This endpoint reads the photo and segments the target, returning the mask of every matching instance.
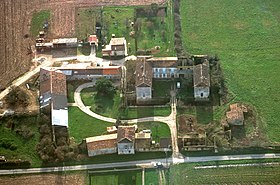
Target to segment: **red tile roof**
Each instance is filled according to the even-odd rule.
[[[121,73],[121,67],[117,68],[103,68],[102,73],[104,75],[120,75]]]
[[[88,39],[88,42],[96,42],[97,44],[98,40],[98,39],[96,35],[90,35]]]
[[[117,147],[117,134],[111,134],[107,135],[103,135],[89,138],[86,138],[87,149],[90,150],[97,150],[111,148]]]
[[[132,142],[134,142],[135,136],[136,127],[134,126],[120,126],[118,127],[117,136],[117,142],[119,142],[123,140],[123,139],[127,139]]]

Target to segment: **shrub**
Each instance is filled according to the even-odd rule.
[[[32,138],[34,136],[34,132],[25,126],[20,127],[22,128],[17,128],[15,131],[16,133],[26,139]]]
[[[14,141],[6,138],[2,138],[0,141],[0,147],[2,147],[6,149],[12,150],[13,151],[17,149],[17,145],[12,142]]]

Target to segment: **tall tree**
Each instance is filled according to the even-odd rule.
[[[108,80],[110,79],[105,78],[101,78],[96,81],[96,87],[97,93],[98,95],[107,96],[111,96],[115,94],[115,90],[116,91],[114,86],[113,85],[112,81]]]

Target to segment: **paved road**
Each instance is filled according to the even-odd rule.
[[[4,98],[12,89],[11,87],[14,86],[19,86],[29,79],[34,75],[39,72],[41,67],[47,67],[52,65],[53,64],[53,60],[51,59],[45,58],[46,60],[41,63],[42,64],[38,66],[31,71],[30,71],[26,73],[22,76],[13,81],[12,84],[3,91],[0,94],[0,100]]]
[[[22,169],[4,170],[0,170],[0,175],[17,174],[43,173],[51,172],[72,171],[82,170],[97,169],[115,168],[131,166],[152,166],[152,162],[160,162],[164,164],[162,165],[166,165],[166,159],[152,159],[148,160],[132,161],[126,162],[108,163],[98,164],[82,165],[70,166],[58,167],[36,168]],[[237,155],[219,156],[215,156],[193,157],[187,157],[183,159],[180,163],[198,162],[215,161],[237,160],[248,159],[267,159],[280,158],[280,154],[251,154],[249,155]],[[168,161],[168,165],[173,164],[174,164],[173,158],[169,158]]]

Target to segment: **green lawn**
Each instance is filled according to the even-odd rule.
[[[120,93],[118,90],[113,97],[97,95],[95,88],[86,88],[81,91],[81,96],[83,103],[87,106],[91,106],[91,109],[92,111],[104,116],[113,118],[117,118],[120,113],[119,106],[121,102]]]
[[[261,119],[262,125],[270,140],[276,142],[280,142],[280,128],[277,123],[280,118],[280,114],[278,114],[280,97],[280,93],[278,90],[280,86],[278,74],[280,67],[280,46],[279,48],[280,39],[279,35],[280,31],[280,4],[278,0],[265,1],[265,0],[254,1],[244,0],[229,1],[215,0],[191,0],[187,1],[181,1],[182,35],[184,45],[188,52],[195,54],[218,54],[221,60],[226,79],[226,83],[230,90],[234,96],[234,101],[246,102],[255,106]],[[220,119],[224,111],[217,109],[214,113],[214,119]],[[222,106],[221,110],[225,110]]]
[[[44,25],[45,21],[49,21],[50,17],[50,11],[48,10],[41,10],[43,11],[33,13],[31,23],[31,34],[34,38],[35,37],[39,34],[39,31],[43,31],[43,23]]]
[[[139,130],[150,129],[152,132],[152,136],[153,140],[157,141],[158,143],[160,138],[169,138],[171,137],[170,130],[167,124],[159,122],[146,122],[142,123],[138,123],[137,125]]]
[[[105,7],[103,10],[103,29],[104,34],[107,38],[107,43],[109,43],[111,38],[112,34],[115,34],[116,37],[125,37],[128,45],[128,54],[130,55],[135,54],[135,43],[134,38],[130,37],[130,32],[134,30],[130,23],[134,21],[134,7]]]
[[[106,127],[111,126],[112,126],[112,123],[105,122],[94,118],[88,115],[83,112],[77,107],[70,107],[68,108],[69,120],[69,131],[70,137],[74,137],[75,141],[79,143],[84,139],[88,137],[98,136],[99,135],[106,134]]]
[[[153,80],[153,97],[160,97],[158,98],[168,97],[166,98],[170,97],[170,90],[173,83],[171,80],[163,80],[165,81],[159,80]]]
[[[118,90],[114,96],[115,97],[109,97],[97,96],[97,94],[94,88],[88,88],[82,90],[81,95],[83,101],[86,106],[91,106],[92,111],[104,116],[113,118],[117,118],[120,116],[121,119],[130,119],[147,117],[156,116],[166,116],[170,115],[171,112],[170,107],[140,107],[134,108],[120,109],[119,107],[121,103],[120,93]]]
[[[14,146],[16,146],[16,150],[7,149],[3,147],[0,146],[0,154],[5,156],[8,159],[19,159],[26,160],[30,161],[32,166],[39,166],[41,165],[41,161],[36,151],[36,146],[39,140],[38,124],[38,120],[36,116],[32,117],[19,117],[9,118],[9,120],[5,119],[1,119],[0,122],[0,138],[1,142],[4,140],[9,140],[10,143]],[[23,125],[34,133],[33,137],[29,139],[26,139],[16,133],[15,130],[22,127]],[[10,130],[12,129],[6,127],[12,122],[14,122],[15,126],[14,130]]]
[[[90,176],[91,180],[91,185],[102,185],[100,184],[109,185],[117,185],[121,184],[128,185],[141,185],[142,180],[141,171],[137,170],[138,171],[129,171],[119,172],[115,172],[101,173],[103,174],[98,173]]]
[[[264,166],[260,167],[256,166],[250,167],[234,167],[228,168],[206,169],[192,169],[198,164],[183,164],[171,166],[170,171],[170,185],[188,184],[190,185],[213,184],[268,184],[272,183],[276,184],[280,183],[279,175],[280,173],[280,166]],[[199,163],[200,166],[203,163]]]
[[[171,114],[171,110],[170,107],[139,107],[135,108],[128,108],[124,110],[121,116],[122,119],[130,119],[139,118],[155,116],[168,116]]]

